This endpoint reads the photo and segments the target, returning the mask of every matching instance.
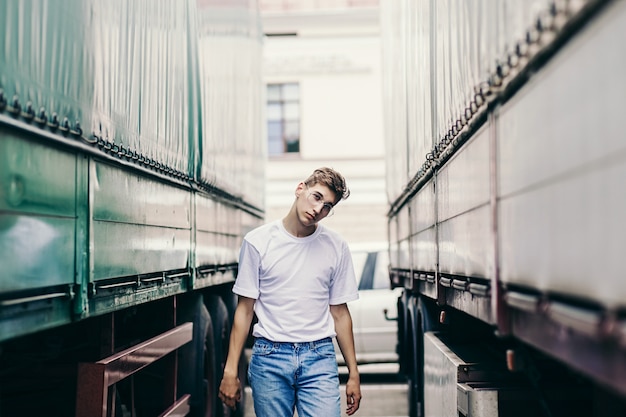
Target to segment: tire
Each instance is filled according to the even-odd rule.
[[[247,384],[247,378],[248,362],[244,345],[244,350],[240,358],[238,372],[238,376],[242,386],[241,400],[238,404],[236,410],[229,410],[231,417],[244,417],[245,406],[247,399],[245,393],[245,388]],[[234,316],[238,301],[238,297],[232,291],[229,287],[222,295],[222,300],[224,303],[228,312],[230,322],[232,326],[234,320]],[[229,326],[228,332],[229,334],[231,329]],[[228,344],[225,351],[228,352]]]
[[[194,325],[192,343],[179,348],[178,393],[191,393],[189,417],[214,417],[216,405],[219,401],[217,396],[218,382],[216,378],[216,363],[214,345],[214,332],[211,318],[200,294],[193,296],[178,309],[178,316],[179,324],[185,322],[192,321]]]
[[[409,417],[416,417],[424,415],[424,409],[425,399],[424,390],[425,386],[424,371],[425,360],[424,355],[424,333],[438,330],[439,326],[435,320],[437,316],[436,304],[432,301],[428,301],[423,297],[416,298],[411,296],[407,301],[410,311],[409,315],[408,340],[408,377]]]
[[[227,354],[230,332],[231,316],[222,298],[214,294],[208,294],[203,297],[199,295],[194,295],[186,298],[178,308],[178,324],[191,321],[194,325],[193,342],[179,348],[178,392],[191,394],[189,417],[243,417],[245,408],[245,393],[242,393],[242,400],[235,411],[227,407],[219,400],[218,393]],[[239,366],[239,376],[243,386],[246,380],[247,362],[243,354]]]
[[[230,322],[232,323],[234,319],[234,314],[237,306],[238,300],[237,295],[232,292],[228,286],[224,290],[221,296],[223,302],[226,307],[228,314]]]
[[[424,389],[420,385],[420,372],[419,367],[423,360],[419,355],[422,353],[419,347],[419,333],[421,329],[415,306],[415,299],[411,297],[408,300],[407,307],[409,307],[408,322],[406,342],[407,362],[406,366],[408,389],[408,413],[409,417],[417,417],[423,414],[419,411],[422,405],[421,402],[421,389]]]
[[[221,401],[218,396],[219,385],[220,381],[217,376],[218,362],[214,348],[215,344],[215,335],[213,322],[211,318],[209,325],[204,344],[203,355],[204,359],[202,368],[203,372],[204,390],[202,409],[202,413],[198,416],[207,417],[218,417],[216,410],[221,405]]]
[[[228,351],[231,324],[230,315],[227,307],[223,300],[220,296],[214,294],[210,294],[205,297],[205,302],[212,320],[213,325],[214,343],[213,347],[215,354],[215,377],[217,384],[215,391],[216,395],[218,391],[220,382],[222,378]],[[232,410],[220,401],[215,406],[215,417],[228,417],[233,415],[237,410]]]
[[[405,292],[397,299],[397,332],[398,342],[397,349],[399,364],[399,374],[405,377],[409,374],[409,370],[407,368],[409,353],[409,347],[407,341],[407,337],[408,333],[407,328],[407,322],[405,294],[407,292]]]

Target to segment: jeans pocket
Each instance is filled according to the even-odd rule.
[[[274,344],[268,341],[260,339],[256,339],[254,343],[252,351],[252,354],[255,355],[261,356],[268,355],[274,350]]]
[[[330,343],[324,343],[316,345],[314,349],[317,354],[322,357],[333,358],[335,358],[336,354],[333,343],[329,342]]]

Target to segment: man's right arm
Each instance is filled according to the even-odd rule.
[[[236,404],[241,398],[241,383],[238,377],[238,373],[239,361],[246,341],[248,336],[253,317],[255,299],[240,296],[237,307],[235,311],[233,323],[230,336],[228,356],[225,365],[223,378],[220,385],[219,396],[222,401],[229,407],[234,408]]]

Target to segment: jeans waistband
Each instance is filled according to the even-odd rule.
[[[292,347],[301,346],[308,346],[312,348],[319,345],[332,342],[332,338],[328,337],[314,341],[308,342],[279,342],[273,341],[263,337],[255,337],[255,341],[258,340],[263,341],[267,343],[273,344],[275,346],[288,346]]]

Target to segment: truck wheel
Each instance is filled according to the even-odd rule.
[[[397,324],[397,330],[398,340],[397,349],[399,364],[399,374],[405,377],[409,374],[409,369],[407,369],[408,358],[410,354],[408,350],[407,335],[407,326],[405,292],[397,300],[397,313],[398,317]]]
[[[424,401],[425,403],[424,388],[425,383],[424,376],[424,333],[438,330],[438,324],[435,320],[437,316],[435,303],[422,297],[412,297],[409,299],[410,311],[410,321],[408,342],[410,346],[409,375],[409,417],[416,417],[424,414]]]
[[[191,394],[190,407],[190,417],[214,417],[216,405],[219,400],[217,396],[218,384],[216,377],[216,369],[214,334],[211,317],[200,295],[194,295],[190,301],[182,302],[178,310],[178,323],[191,321],[194,325],[193,332],[193,342],[184,346],[179,349],[178,392]]]
[[[223,299],[216,295],[208,295],[205,299],[213,324],[215,359],[216,380],[218,385],[216,388],[216,394],[222,377],[228,351],[231,326],[231,321],[229,312]],[[245,392],[242,392],[242,399],[234,411],[219,401],[216,407],[215,417],[243,417],[245,406]],[[239,362],[239,378],[242,385],[242,390],[245,386],[247,367],[247,362],[245,356],[242,351],[242,357]]]
[[[420,377],[419,366],[421,362],[419,355],[423,353],[419,346],[419,336],[418,334],[421,330],[420,322],[417,312],[415,298],[411,297],[408,300],[407,306],[409,309],[407,333],[405,341],[407,349],[407,362],[406,367],[408,387],[408,413],[409,417],[418,417],[421,399],[420,390],[424,388],[420,386]]]
[[[210,319],[205,339],[204,352],[203,356],[204,358],[202,370],[203,370],[203,400],[200,408],[201,412],[197,417],[219,417],[215,410],[221,405],[221,401],[218,396],[219,385],[221,380],[217,376],[218,361],[216,357],[216,352],[214,348],[215,344],[215,333],[212,319]]]
[[[231,323],[234,319],[234,315],[237,305],[238,301],[238,297],[231,291],[224,291],[221,297],[227,310],[229,319],[230,319]]]
[[[248,362],[246,354],[244,349],[240,358],[239,364],[238,375],[241,382],[243,393],[242,391],[241,400],[235,410],[230,410],[230,417],[244,417],[245,406],[246,402],[245,388],[247,384],[247,378]],[[229,291],[222,293],[222,299],[227,309],[230,321],[232,323],[234,319],[234,315],[238,302],[238,298],[229,288]],[[226,348],[228,350],[228,344]]]

